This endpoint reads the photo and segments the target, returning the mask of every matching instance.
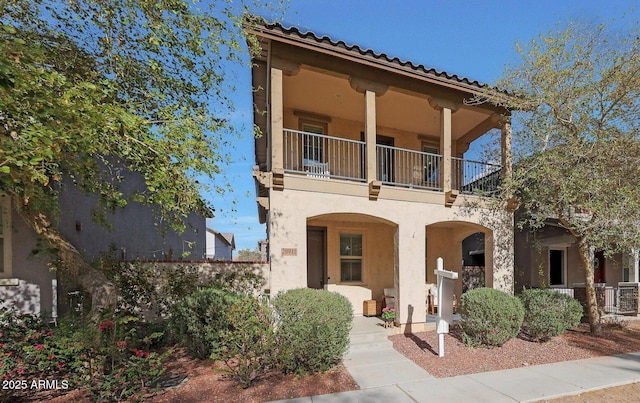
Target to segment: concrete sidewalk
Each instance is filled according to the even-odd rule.
[[[377,325],[374,318],[356,318],[351,335],[351,350],[345,355],[344,364],[361,389],[354,391],[292,399],[286,402],[426,402],[529,402],[583,393],[587,391],[640,382],[640,352],[607,357],[602,357],[525,367],[446,378],[436,378],[393,349],[389,340],[385,345],[384,340],[391,332]]]

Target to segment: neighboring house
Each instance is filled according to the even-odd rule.
[[[221,233],[210,228],[206,228],[206,252],[205,259],[228,261],[232,260],[233,252],[235,249],[235,241],[233,233]]]
[[[264,262],[268,261],[268,240],[259,240],[258,243],[258,249],[260,256],[260,261]]]
[[[515,266],[516,270],[515,285],[517,290],[534,287],[548,287],[562,289],[573,288],[574,284],[584,284],[585,278],[581,266],[577,242],[571,234],[555,220],[549,219],[544,227],[534,232],[527,230],[517,231],[515,235]],[[640,282],[638,270],[639,263],[638,250],[625,254],[618,253],[607,257],[603,251],[594,251],[593,265],[594,282],[611,287],[616,287],[622,282]]]
[[[483,253],[483,284],[513,293],[513,214],[509,211],[491,211],[478,195],[493,192],[501,174],[510,172],[510,111],[487,104],[469,104],[464,102],[480,92],[483,84],[355,46],[278,24],[264,24],[254,29],[263,51],[253,60],[254,120],[264,135],[255,141],[257,199],[260,221],[267,224],[270,267],[270,293],[298,287],[324,288],[341,293],[351,300],[356,315],[363,313],[363,300],[381,300],[386,287],[395,293],[398,322],[414,331],[425,327],[426,283],[435,283],[436,259],[443,256],[445,269],[462,272],[463,243],[467,237],[482,235]],[[495,128],[501,131],[503,166],[479,162],[464,157],[471,143]],[[456,281],[455,293],[461,295],[462,278]]]
[[[58,219],[58,227],[62,235],[75,246],[88,262],[93,262],[104,253],[115,252],[115,258],[122,260],[177,260],[184,256],[195,256],[200,259],[204,253],[206,218],[194,214],[188,218],[186,231],[182,234],[166,229],[166,235],[154,216],[153,208],[132,202],[124,209],[118,209],[106,218],[113,227],[109,230],[91,221],[91,210],[95,207],[97,198],[67,186],[59,195],[60,215]],[[39,242],[37,234],[27,225],[13,208],[9,197],[2,196],[2,222],[0,226],[0,241],[2,248],[0,279],[0,299],[26,313],[46,313],[50,316],[57,316],[59,305],[62,311],[67,304],[69,287],[64,288],[64,282],[53,269],[55,262],[50,262],[51,256],[45,250],[46,246]],[[142,184],[142,178],[135,174],[129,174],[122,188],[124,192]]]

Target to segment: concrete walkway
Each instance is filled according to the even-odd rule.
[[[446,378],[436,378],[393,349],[387,337],[393,330],[384,329],[379,319],[356,317],[350,337],[351,344],[349,352],[345,356],[344,365],[361,389],[353,391],[285,400],[293,403],[344,402],[449,402],[530,402],[576,394],[608,387],[640,382],[640,352],[607,357],[602,357],[525,367]]]

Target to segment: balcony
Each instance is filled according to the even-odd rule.
[[[366,183],[366,142],[294,130],[284,129],[283,162],[285,172],[325,180],[338,179]],[[425,152],[377,144],[376,149],[376,179],[384,185],[427,190],[440,192],[444,191],[444,181],[442,169],[444,156]],[[477,195],[489,195],[496,191],[500,183],[501,165],[451,157],[451,188],[462,194]]]
[[[303,174],[311,177],[327,179],[332,178],[362,182],[366,181],[364,168],[365,142],[293,130],[284,129],[284,172]]]

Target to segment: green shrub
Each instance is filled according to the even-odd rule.
[[[342,357],[349,345],[349,333],[353,317],[353,311],[350,303],[344,296],[323,290],[307,289],[295,289],[279,293],[273,300],[273,305],[278,318],[276,329],[276,340],[278,351],[278,366],[283,372],[304,374],[327,370],[336,364]]]
[[[522,304],[519,299],[496,289],[486,288],[479,288],[468,291],[460,297],[460,312],[462,320],[463,337],[465,342],[470,345],[500,346],[509,340],[517,336],[523,323],[524,311]]]
[[[172,315],[170,321],[170,328],[174,333],[173,335],[177,342],[184,346],[189,354],[202,359],[208,358],[219,350],[224,334],[231,328],[227,315],[230,308],[236,303],[240,301],[243,297],[237,294],[222,290],[210,288],[205,288],[195,292],[174,304],[172,308]]]
[[[524,324],[523,328],[528,336],[535,341],[545,341],[553,337],[561,334],[568,329],[578,326],[583,313],[582,307],[579,301],[569,296],[558,293],[550,290],[536,289],[525,289],[520,296],[525,310]]]
[[[240,294],[255,295],[260,293],[265,282],[264,276],[250,265],[235,265],[231,267],[219,266],[212,271],[206,270],[199,270],[199,264],[192,264],[182,263],[170,264],[159,262],[123,262],[118,256],[118,252],[115,245],[111,245],[109,251],[101,255],[96,267],[118,287],[118,299],[119,307],[130,310],[144,313],[146,317],[153,317],[164,318],[169,314],[172,305],[201,288],[212,288],[221,289]]]
[[[218,352],[213,354],[212,358],[224,361],[233,379],[243,388],[249,387],[253,381],[268,372],[272,367],[274,359],[274,339],[273,316],[268,306],[254,298],[246,297],[231,306],[228,313],[229,328],[222,337],[222,347]]]

